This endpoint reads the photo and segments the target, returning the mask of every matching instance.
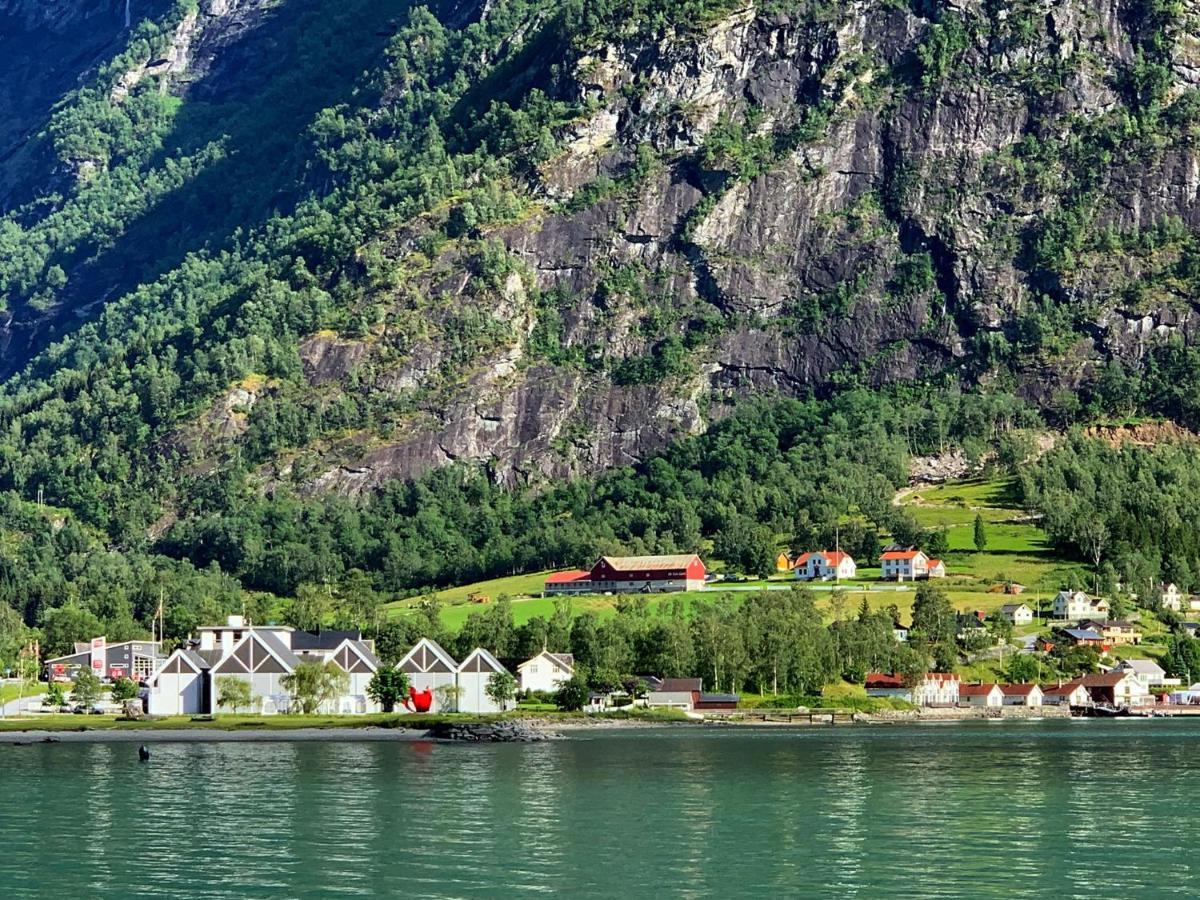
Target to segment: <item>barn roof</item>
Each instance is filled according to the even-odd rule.
[[[568,583],[589,578],[591,573],[583,570],[570,570],[566,571],[553,573],[546,577],[545,583],[549,584]]]
[[[696,554],[676,554],[674,555],[658,555],[625,557],[603,556],[600,560],[607,563],[614,571],[665,570],[673,570],[686,568],[694,561],[699,559]]]

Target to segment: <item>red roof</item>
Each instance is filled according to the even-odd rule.
[[[889,551],[882,554],[880,560],[906,560],[913,559],[922,551],[916,550],[909,550],[907,551]]]
[[[545,579],[545,583],[552,584],[567,583],[589,578],[590,572],[582,570],[571,570],[551,574]]]
[[[894,674],[876,673],[868,673],[865,682],[865,687],[870,688],[900,688],[905,687],[903,679],[899,676]]]
[[[1082,686],[1081,681],[1075,680],[1059,685],[1050,686],[1043,689],[1043,694],[1063,695],[1067,695],[1073,692]]]
[[[932,559],[928,559],[928,566],[933,569],[942,565],[942,561],[939,559],[934,559],[930,558]]]
[[[924,676],[925,680],[932,681],[960,681],[960,676],[956,673],[949,673],[927,672]]]
[[[803,553],[793,565],[797,567],[807,565],[811,556],[818,554],[824,557],[829,565],[839,566],[843,560],[849,557],[849,554],[843,551],[831,551],[822,550]]]
[[[1030,683],[1026,684],[1000,684],[1001,692],[1008,696],[1026,696],[1032,693],[1032,691],[1037,685]]]
[[[959,689],[960,697],[979,696],[986,696],[992,693],[996,686],[994,683],[985,683],[983,684],[962,684]]]

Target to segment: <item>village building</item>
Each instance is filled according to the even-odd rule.
[[[998,685],[1003,695],[1003,705],[1012,706],[1039,707],[1043,705],[1044,697],[1042,688],[1036,684],[1029,683],[1027,684],[1003,684]]]
[[[946,577],[946,568],[943,560],[930,558],[928,561],[926,571],[926,578],[942,578]]]
[[[690,711],[694,709],[695,703],[702,689],[702,680],[698,678],[664,678],[647,693],[646,706],[654,708],[670,708]]]
[[[565,682],[570,680],[574,672],[574,658],[572,654],[565,653],[559,654],[543,650],[541,653],[523,662],[517,666],[519,686],[522,691],[554,692]]]
[[[1078,620],[1091,617],[1102,618],[1107,618],[1110,610],[1108,602],[1101,598],[1092,599],[1083,591],[1062,590],[1056,595],[1052,604],[1052,614],[1055,619],[1064,620]]]
[[[1112,671],[1127,673],[1138,680],[1148,692],[1161,692],[1164,688],[1180,686],[1181,682],[1180,678],[1171,678],[1167,677],[1165,670],[1157,663],[1149,659],[1131,659],[1121,661]]]
[[[897,619],[893,623],[893,636],[897,642],[903,643],[908,641],[910,629],[902,624]]]
[[[1066,705],[1075,707],[1086,706],[1089,702],[1089,695],[1087,690],[1079,680],[1074,680],[1056,685],[1048,686],[1042,689],[1044,705]]]
[[[137,682],[143,682],[150,677],[162,659],[161,643],[148,640],[135,640],[108,644],[104,637],[98,637],[86,642],[75,642],[73,653],[49,659],[44,664],[45,678],[49,681],[71,681],[80,669],[89,669],[102,680],[115,680],[119,678],[129,678]]]
[[[797,578],[805,580],[846,580],[855,578],[857,570],[856,562],[848,553],[841,551],[818,550],[804,553],[794,562],[794,570]]]
[[[1187,599],[1187,609],[1191,612],[1200,611],[1200,595],[1192,594]]]
[[[917,682],[915,686],[906,685],[904,679],[897,674],[879,673],[870,673],[866,676],[865,687],[868,696],[897,698],[921,706],[956,706],[959,700],[960,681],[957,673],[925,673]]]
[[[1018,603],[1014,604],[1005,604],[1000,607],[999,611],[999,615],[1015,627],[1019,627],[1032,624],[1034,617],[1034,612],[1031,607],[1024,603]]]
[[[1162,586],[1161,597],[1161,605],[1163,609],[1169,610],[1177,613],[1182,611],[1183,603],[1183,596],[1177,585],[1173,583],[1168,583]]]
[[[1148,690],[1132,673],[1121,671],[1112,671],[1107,673],[1086,675],[1078,680],[1087,691],[1090,701],[1095,704],[1117,707],[1134,707],[1152,704],[1155,700]]]
[[[410,687],[417,693],[429,692],[432,697],[430,712],[454,712],[457,704],[454,700],[458,679],[458,662],[436,642],[427,638],[421,638],[395,666],[408,675]]]
[[[702,590],[706,579],[706,567],[697,554],[679,554],[675,555],[627,557],[601,557],[587,573],[580,570],[552,574],[544,582],[544,593],[549,594],[614,593],[654,593]]]
[[[1064,638],[1075,646],[1082,646],[1094,649],[1098,652],[1102,652],[1108,649],[1105,639],[1099,632],[1090,629],[1068,628],[1066,629],[1056,629],[1056,633]]]
[[[1089,619],[1079,622],[1079,628],[1094,631],[1100,634],[1107,646],[1134,645],[1141,644],[1141,635],[1133,624],[1128,622],[1112,620],[1101,621],[1093,619]]]
[[[1181,630],[1189,637],[1194,638],[1200,636],[1200,622],[1181,622],[1180,625]]]
[[[895,545],[889,545],[880,556],[881,577],[883,580],[910,581],[927,578],[928,574],[929,559],[923,551],[914,548]]]
[[[986,616],[983,611],[973,611],[956,613],[956,636],[958,640],[965,641],[987,633]]]
[[[775,563],[775,568],[778,573],[787,573],[793,569],[794,564],[788,553],[782,551],[776,556]]]
[[[1194,683],[1187,688],[1171,692],[1168,699],[1171,704],[1182,705],[1200,705],[1200,683]]]
[[[218,710],[220,679],[230,676],[249,683],[253,713],[268,714],[291,711],[293,700],[285,681],[302,662],[332,663],[346,675],[344,693],[324,703],[320,712],[339,714],[358,714],[378,711],[378,705],[367,696],[366,687],[379,666],[370,641],[363,640],[357,632],[337,631],[309,633],[282,626],[251,626],[240,616],[230,616],[224,626],[205,626],[168,657],[148,680],[147,710],[152,715],[215,714]]]
[[[1004,695],[998,684],[992,683],[984,684],[961,684],[959,688],[959,696],[958,705],[972,707],[999,707],[1003,705]]]
[[[457,711],[467,713],[497,713],[506,711],[508,703],[498,703],[487,695],[488,684],[494,675],[508,671],[490,652],[483,648],[476,648],[463,661],[457,670],[458,706]]]

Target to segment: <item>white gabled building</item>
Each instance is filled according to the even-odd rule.
[[[1082,591],[1061,590],[1055,597],[1052,606],[1052,614],[1055,619],[1064,620],[1076,620],[1092,617],[1107,618],[1110,610],[1108,602],[1101,598],[1094,599]]]
[[[818,550],[804,553],[796,561],[793,566],[796,578],[807,580],[848,580],[856,577],[857,568],[855,560],[847,553],[843,551]]]
[[[408,675],[410,687],[419,694],[428,690],[433,696],[430,712],[456,712],[454,705],[440,688],[455,688],[458,683],[458,664],[451,655],[435,641],[422,637],[395,666]]]
[[[923,551],[909,547],[888,546],[880,556],[881,576],[882,580],[910,581],[927,578],[929,573],[929,559]]]
[[[147,708],[151,715],[179,715],[212,714],[219,712],[220,683],[223,678],[232,677],[249,683],[252,702],[246,712],[266,714],[291,711],[293,698],[285,681],[301,663],[333,664],[347,676],[344,693],[324,703],[320,712],[335,714],[356,714],[379,711],[378,705],[367,696],[366,687],[379,665],[369,641],[364,641],[357,632],[327,631],[313,634],[282,626],[251,626],[240,616],[230,616],[224,626],[206,626],[198,629],[198,637],[188,641],[166,658],[147,681]]]
[[[574,659],[572,654],[554,653],[545,650],[517,666],[519,688],[523,691],[532,691],[551,692],[556,691],[563,683],[570,680],[574,673]]]
[[[1182,611],[1183,603],[1183,595],[1175,583],[1169,583],[1163,586],[1161,597],[1161,604],[1162,608],[1178,613]]]
[[[505,668],[487,649],[475,648],[460,665],[457,672],[459,693],[458,711],[469,713],[496,713],[505,711],[507,707],[499,705],[487,695],[487,686],[492,676],[498,673],[508,673]]]
[[[1000,607],[999,613],[1002,618],[1011,624],[1018,627],[1028,625],[1032,623],[1034,618],[1034,613],[1031,607],[1024,603],[1018,603],[1016,604],[1005,604]]]

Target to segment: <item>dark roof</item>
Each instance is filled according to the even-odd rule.
[[[187,649],[180,649],[180,654],[185,657],[198,669],[202,671],[210,668],[221,658],[222,654],[220,650],[213,650],[203,651]]]
[[[574,659],[573,654],[567,653],[550,653],[546,654],[553,658],[566,668],[574,670]]]
[[[656,690],[660,692],[699,692],[702,688],[702,681],[698,678],[665,678]]]
[[[360,631],[344,630],[329,630],[316,633],[301,631],[294,631],[291,636],[291,646],[294,651],[307,650],[336,650],[345,640],[358,641],[362,638]]]
[[[254,629],[252,635],[260,640],[262,644],[268,648],[278,656],[282,664],[291,670],[299,664],[300,660],[279,637],[274,631]]]
[[[1085,629],[1065,629],[1064,633],[1074,639],[1082,641],[1103,641],[1102,635],[1094,631]]]
[[[698,703],[736,703],[740,701],[740,696],[736,694],[716,693],[700,693],[698,699]]]

